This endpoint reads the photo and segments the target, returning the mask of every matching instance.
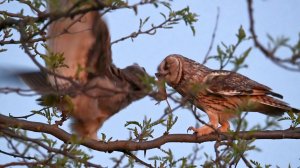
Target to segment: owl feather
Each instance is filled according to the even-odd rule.
[[[211,133],[218,129],[220,131],[226,132],[229,128],[228,120],[238,116],[242,111],[253,112],[259,112],[268,115],[276,116],[281,115],[285,112],[289,112],[300,113],[298,109],[291,107],[286,103],[277,98],[283,99],[283,96],[275,92],[270,88],[236,72],[221,70],[213,70],[195,61],[178,54],[173,54],[168,56],[162,61],[158,67],[158,71],[156,75],[159,81],[164,81],[173,88],[186,99],[190,101],[194,105],[205,112],[209,116],[209,121],[208,125],[198,128],[190,127],[189,130],[193,130],[199,136]],[[166,96],[163,97],[165,100]]]
[[[20,74],[21,77],[32,89],[41,94],[43,98],[38,100],[47,100],[46,96],[54,97],[56,102],[54,104],[64,113],[73,119],[72,128],[79,136],[97,139],[97,131],[106,120],[136,100],[142,98],[148,94],[149,90],[143,81],[148,75],[144,68],[136,64],[131,65],[123,69],[119,68],[113,65],[109,30],[104,20],[97,11],[93,11],[83,14],[79,14],[73,17],[64,17],[54,21],[49,25],[48,55],[62,54],[64,59],[64,66],[52,69],[48,65],[48,69],[54,73],[67,78],[71,80],[62,79],[55,75],[50,75],[45,72],[33,72]],[[57,12],[62,13],[68,11],[75,6],[77,10],[76,1],[64,0],[55,2],[49,1],[49,11],[53,13]],[[66,95],[70,96],[72,108],[65,108],[65,101],[60,101],[61,97]],[[76,85],[72,85],[75,81]]]

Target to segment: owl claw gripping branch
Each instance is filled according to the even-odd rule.
[[[155,74],[158,79],[158,91],[162,95],[160,100],[165,100],[167,96],[164,83],[166,83],[173,88],[187,100],[207,114],[209,119],[208,124],[199,128],[189,127],[187,131],[192,130],[198,136],[206,135],[215,132],[215,131],[226,132],[230,129],[229,119],[236,117],[243,111],[254,112],[259,112],[267,115],[276,116],[281,115],[285,112],[290,112],[299,113],[300,110],[291,107],[286,103],[277,98],[283,98],[283,96],[274,92],[268,87],[237,73],[223,70],[212,70],[192,60],[177,54],[167,56],[158,67],[158,72]]]

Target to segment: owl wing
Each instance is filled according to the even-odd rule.
[[[203,81],[207,91],[210,93],[219,95],[224,96],[248,95],[271,95],[282,99],[284,97],[283,96],[270,90],[272,89],[264,85],[254,81],[240,74],[233,72],[221,70],[216,70],[218,71],[213,71],[207,75],[205,77]]]

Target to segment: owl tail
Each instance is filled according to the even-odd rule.
[[[291,108],[291,111],[294,113],[300,113],[300,110],[296,108]]]
[[[265,114],[270,115],[283,115],[284,112],[287,112],[300,113],[300,110],[289,106],[287,103],[272,97],[266,96],[260,96],[256,98],[256,101],[260,103],[258,111],[259,111]]]

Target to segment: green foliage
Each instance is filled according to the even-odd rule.
[[[157,87],[156,84],[157,86],[155,78],[156,77],[148,76],[144,75],[146,76],[141,76],[140,78],[142,82],[142,84],[144,84],[146,89],[148,92],[153,91],[154,88]]]
[[[193,24],[194,23],[198,21],[197,17],[199,16],[195,13],[190,12],[190,11],[189,7],[187,7],[183,9],[178,11],[173,12],[171,11],[169,15],[171,16],[169,17],[176,17],[174,18],[178,17],[184,21],[186,25],[188,25],[191,29],[194,36],[196,32],[195,29],[195,28]]]
[[[166,150],[160,149],[163,153],[166,156],[159,157],[161,156],[153,156],[148,159],[154,161],[154,167],[167,167],[171,168],[175,167],[188,168],[193,168],[198,167],[192,164],[189,164],[186,157],[182,157],[182,158],[176,160],[174,157],[174,155],[171,149]]]
[[[59,109],[62,110],[70,112],[73,112],[74,108],[74,106],[72,102],[71,97],[67,95],[58,95],[51,94],[43,96],[36,100],[40,103],[38,104],[47,107],[53,107],[58,108],[56,107],[60,107],[63,109]],[[63,104],[63,107],[62,106]]]
[[[34,110],[30,111],[34,114],[37,114],[42,116],[46,118],[49,125],[50,124],[51,124],[54,119],[58,119],[62,116],[60,116],[61,112],[59,111],[63,110],[64,112],[65,113],[72,113],[74,109],[74,107],[70,97],[66,95],[64,96],[50,95],[46,95],[36,100],[38,101],[40,105],[45,106],[45,107],[39,110]],[[60,105],[64,104],[63,105],[63,106]],[[67,115],[69,115],[68,114],[64,114]]]
[[[109,139],[106,139],[106,135],[103,133],[101,133],[101,141],[105,142],[109,142],[113,139],[112,138],[111,136]]]
[[[39,110],[32,110],[31,112],[35,114],[38,114],[46,118],[49,125],[50,124],[51,124],[53,120],[53,117],[57,117],[57,118],[59,117],[58,114],[59,113],[57,109],[58,108],[46,107],[44,108],[43,108]]]
[[[246,34],[242,26],[241,25],[238,31],[238,35],[237,33],[236,36],[238,39],[238,43],[242,42],[246,37]]]
[[[140,19],[139,22],[139,30],[141,30],[144,25],[145,27],[145,24],[149,21],[150,17],[150,16],[146,17],[144,20]]]
[[[140,123],[136,121],[127,121],[125,125],[125,127],[127,127],[132,125],[135,127],[133,128],[126,128],[131,131],[132,131],[136,139],[136,140],[141,141],[145,141],[149,139],[147,138],[153,138],[152,134],[154,131],[153,127],[164,122],[164,120],[159,120],[152,122],[150,117],[149,121],[147,118],[145,118],[142,123]]]
[[[249,161],[256,167],[254,168],[263,168],[259,162],[252,160]],[[267,164],[269,165],[265,165],[264,168],[269,168],[273,165]]]
[[[128,157],[128,162],[126,166],[123,167],[125,167],[134,168],[135,166],[135,161],[132,157]]]
[[[168,134],[171,129],[175,124],[177,122],[178,118],[177,115],[175,118],[174,115],[172,113],[168,115],[167,122],[165,126],[166,126],[166,134]]]
[[[260,149],[254,145],[255,139],[250,140],[246,140],[240,139],[235,136],[241,131],[251,130],[249,132],[250,135],[255,132],[261,130],[265,130],[269,129],[278,128],[279,127],[278,123],[277,118],[271,117],[266,117],[265,124],[265,125],[258,124],[251,127],[252,128],[248,128],[249,126],[248,122],[244,119],[248,113],[244,113],[245,115],[240,114],[240,115],[237,119],[233,120],[233,125],[236,129],[233,131],[228,132],[231,136],[236,138],[236,140],[232,141],[231,140],[219,142],[217,141],[215,145],[216,156],[215,160],[211,158],[211,161],[206,161],[205,163],[207,167],[219,167],[221,166],[230,167],[233,165],[237,165],[241,163],[239,162],[243,162],[246,164],[250,164],[249,161],[245,160],[247,157],[247,153],[250,151],[255,151],[259,153]],[[251,161],[251,163],[258,167],[261,165],[257,162],[255,163]],[[266,165],[267,168],[270,165]]]
[[[56,147],[55,146],[57,143],[58,142],[52,139],[48,138],[46,134],[42,133],[42,137],[41,141],[46,143],[48,146],[54,148],[52,147]]]
[[[63,53],[54,53],[48,50],[49,55],[41,55],[41,57],[45,62],[47,67],[52,70],[56,70],[55,69],[63,67],[67,68],[69,67],[65,64],[64,63],[65,60],[64,55]]]
[[[38,9],[42,7],[46,8],[46,1],[44,0],[32,0],[27,3],[31,3],[32,4],[34,8],[38,8]]]
[[[104,3],[108,6],[116,7],[120,7],[127,6],[128,5],[127,1],[119,0],[105,0]]]
[[[13,36],[12,29],[6,28],[4,30],[3,28],[1,32],[0,30],[0,38],[3,40],[0,40],[0,44],[2,47],[1,41],[3,41],[7,39],[12,37]],[[3,18],[1,15],[0,18],[0,22],[6,19],[6,17],[4,14]],[[0,48],[0,53],[3,52],[7,51],[8,50],[4,48]]]
[[[300,115],[298,114],[292,113],[294,112],[289,111],[287,114],[289,115],[287,117],[283,117],[278,120],[281,121],[286,120],[291,121],[291,126],[289,127],[294,128],[295,128],[300,125]]]
[[[219,69],[224,69],[227,65],[232,64],[233,66],[233,71],[237,71],[242,68],[246,68],[247,66],[247,64],[245,64],[245,61],[252,49],[251,47],[250,47],[237,56],[236,52],[237,48],[245,41],[251,38],[248,37],[247,39],[247,36],[242,26],[239,29],[237,35],[236,33],[237,41],[235,44],[227,45],[226,44],[222,42],[220,46],[219,44],[217,47],[217,55],[213,56],[209,56],[208,59],[216,59],[219,63],[220,64]]]
[[[149,30],[144,30],[145,24],[146,26],[150,19],[150,17],[146,17],[145,19],[140,19],[139,22],[139,29],[135,32],[134,32],[130,35],[119,40],[112,42],[112,44],[126,39],[129,38],[132,40],[138,36],[138,35],[143,34],[153,35],[156,33],[157,29],[172,29],[174,25],[179,24],[179,21],[184,21],[186,25],[190,27],[193,33],[194,36],[196,32],[194,25],[193,25],[198,19],[197,20],[198,15],[197,14],[190,11],[189,7],[183,8],[182,10],[174,11],[172,9],[169,3],[165,2],[166,3],[160,2],[160,3],[169,9],[169,14],[160,13],[164,20],[161,24],[157,25],[151,24],[151,28],[147,29]]]

